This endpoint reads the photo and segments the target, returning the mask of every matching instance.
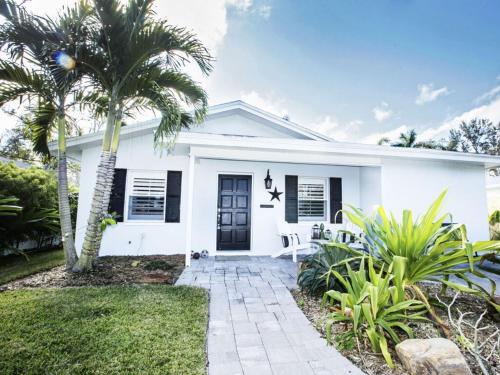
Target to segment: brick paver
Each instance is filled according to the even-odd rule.
[[[210,257],[206,259],[193,260],[191,267],[185,269],[176,285],[190,285],[206,288],[210,290],[209,323],[207,339],[207,349],[209,365],[209,375],[256,375],[333,374],[337,375],[352,374],[364,374],[331,346],[327,346],[324,340],[297,306],[289,290],[296,287],[296,264],[287,259],[273,259],[269,257],[241,257],[236,260],[230,260]]]

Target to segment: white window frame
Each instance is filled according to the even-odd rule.
[[[127,177],[126,192],[124,212],[124,222],[133,223],[165,223],[166,206],[167,176],[167,171],[149,171],[127,170]],[[133,194],[133,186],[134,178],[160,178],[165,180],[165,188],[164,201],[163,214],[161,219],[154,219],[150,220],[142,219],[129,219],[129,212],[130,198]]]
[[[324,216],[300,216],[300,212],[299,207],[297,207],[298,212],[297,213],[299,222],[308,222],[313,221],[322,222],[326,222],[328,217],[328,213],[329,207],[328,203],[329,199],[329,188],[328,179],[323,177],[303,177],[299,176],[297,189],[298,195],[298,206],[300,205],[300,196],[299,185],[308,183],[321,184],[323,185]]]

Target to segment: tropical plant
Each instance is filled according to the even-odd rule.
[[[495,155],[500,155],[500,122],[496,126],[488,119],[482,119],[474,118],[467,122],[463,121],[459,124],[458,129],[454,129],[450,130],[449,143],[454,145],[454,150],[457,151],[479,153]]]
[[[90,9],[83,1],[60,13],[57,19],[43,18],[31,15],[22,7],[9,0],[0,0],[0,13],[6,20],[0,28],[0,48],[10,55],[12,62],[3,61],[0,65],[0,106],[14,100],[27,100],[29,106],[33,107],[32,103],[36,102],[29,125],[32,130],[35,148],[39,152],[48,154],[47,142],[53,130],[57,128],[58,150],[58,187],[60,224],[67,269],[71,268],[76,261],[77,257],[74,242],[68,188],[66,146],[66,134],[68,125],[66,111],[69,96],[82,76],[80,70],[75,67],[73,56],[77,56],[79,47],[85,37],[85,22]]]
[[[302,290],[314,295],[318,295],[332,289],[343,291],[343,285],[339,283],[336,278],[328,278],[330,272],[334,269],[344,276],[347,271],[345,264],[336,265],[351,256],[348,252],[334,244],[325,244],[316,253],[309,255],[302,261],[300,270],[297,281],[298,285]]]
[[[124,7],[119,0],[94,0],[94,9],[91,35],[83,52],[78,59],[78,63],[83,66],[95,85],[106,95],[108,105],[106,126],[104,132],[100,162],[97,168],[97,178],[80,258],[73,269],[77,271],[89,270],[99,249],[101,236],[98,225],[107,212],[123,115],[129,107],[149,108],[158,110],[162,117],[154,138],[156,144],[160,144],[166,139],[173,140],[180,129],[201,121],[206,112],[207,103],[205,91],[187,75],[179,71],[188,61],[194,61],[204,74],[208,74],[212,68],[212,59],[205,47],[193,34],[185,29],[171,26],[164,20],[158,20],[153,17],[153,0],[131,0]],[[194,113],[189,112],[188,108],[194,108]]]
[[[0,163],[0,195],[3,199],[3,210],[0,206],[0,211],[4,210],[6,214],[9,213],[9,217],[4,220],[0,220],[0,234],[2,246],[11,249],[22,241],[33,240],[39,243],[46,238],[51,238],[58,234],[57,227],[53,226],[59,224],[57,217],[57,181],[53,174],[42,169],[33,167],[29,168],[21,168],[12,163]],[[0,212],[0,217],[4,215]]]
[[[402,222],[398,222],[393,214],[388,215],[383,207],[379,207],[375,214],[367,217],[362,211],[353,207],[343,211],[349,220],[363,231],[364,235],[360,240],[365,246],[375,266],[379,269],[386,268],[398,258],[405,263],[403,281],[407,289],[415,297],[424,302],[434,320],[440,324],[444,331],[448,332],[447,327],[435,313],[428,300],[418,283],[424,281],[440,282],[444,287],[450,287],[460,291],[484,295],[495,308],[499,308],[489,297],[495,293],[495,283],[491,280],[491,294],[480,285],[476,283],[468,277],[468,273],[487,279],[485,275],[477,270],[473,265],[481,260],[480,253],[491,252],[500,252],[500,241],[481,241],[473,243],[468,242],[465,226],[461,224],[443,225],[449,214],[438,215],[446,193],[445,189],[422,216],[414,220],[411,210],[403,210]],[[363,252],[345,245],[339,244],[343,248],[355,255],[354,259],[366,256]],[[467,286],[452,280],[454,278],[463,280]],[[460,232],[460,241],[454,238]]]
[[[414,147],[417,142],[417,134],[414,128],[405,133],[401,133],[399,137],[399,141],[396,142],[392,144],[395,147],[405,147],[407,148]]]
[[[402,257],[395,257],[393,262],[386,268],[384,264],[377,273],[374,266],[372,257],[368,257],[368,270],[365,270],[365,258],[362,258],[359,270],[354,272],[347,263],[347,278],[334,269],[331,270],[332,275],[342,284],[346,292],[331,290],[325,293],[323,301],[332,305],[340,304],[340,309],[329,314],[326,327],[327,339],[332,342],[332,324],[339,322],[349,323],[349,329],[357,340],[367,337],[374,352],[381,353],[390,367],[394,367],[388,348],[387,337],[396,344],[401,341],[400,334],[413,338],[413,331],[407,323],[413,320],[420,320],[425,319],[422,315],[426,312],[425,305],[420,301],[413,299],[405,300],[405,285],[404,278],[406,263]]]
[[[490,214],[488,218],[490,229],[490,238],[493,240],[500,240],[500,210],[496,210]]]

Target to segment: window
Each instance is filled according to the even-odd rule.
[[[153,220],[164,221],[165,205],[166,180],[164,173],[131,173],[130,186],[128,201],[128,220]]]
[[[299,220],[315,220],[322,221],[326,220],[326,180],[319,178],[298,178],[298,216]]]

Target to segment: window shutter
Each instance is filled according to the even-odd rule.
[[[165,222],[180,222],[180,211],[181,193],[182,171],[168,171],[167,180],[166,203],[166,207]]]
[[[127,169],[114,169],[114,175],[109,204],[108,211],[109,213],[115,212],[117,215],[116,222],[123,222],[124,210],[125,194],[127,171]]]
[[[285,178],[285,218],[286,222],[291,223],[298,223],[298,176],[286,175]]]
[[[342,209],[342,178],[335,178],[333,177],[328,180],[330,180],[330,223],[338,224],[342,224],[342,212],[337,214],[338,211]]]

